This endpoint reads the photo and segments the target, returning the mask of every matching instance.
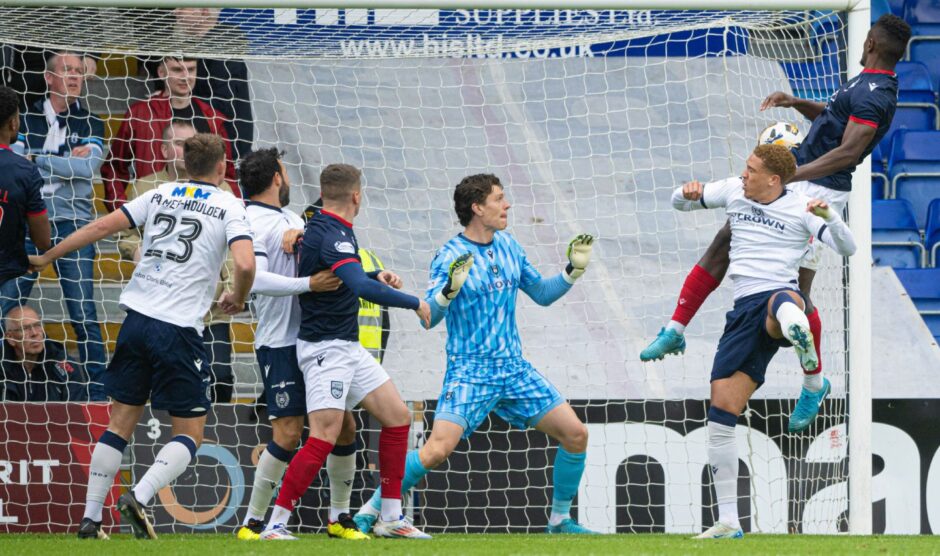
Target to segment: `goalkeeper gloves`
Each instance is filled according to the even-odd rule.
[[[565,281],[572,285],[583,274],[590,261],[594,237],[588,234],[580,234],[573,239],[569,244],[567,250],[567,255],[569,262],[563,274]]]
[[[472,253],[465,253],[454,260],[449,267],[447,281],[441,291],[436,294],[435,298],[439,305],[443,307],[447,306],[457,295],[468,277],[474,261]]]

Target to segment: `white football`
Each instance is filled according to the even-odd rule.
[[[799,147],[804,137],[796,125],[788,122],[775,122],[767,127],[759,134],[759,144],[776,144],[785,146],[792,149]]]

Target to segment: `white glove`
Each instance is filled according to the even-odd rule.
[[[435,298],[439,305],[446,306],[456,297],[468,277],[474,261],[472,253],[465,253],[458,257],[450,264],[448,272],[448,279],[441,291],[436,294]]]
[[[592,245],[594,240],[593,236],[586,234],[580,234],[573,239],[569,244],[567,250],[567,255],[569,262],[563,274],[564,278],[569,284],[573,284],[584,272],[590,261],[592,250]]]

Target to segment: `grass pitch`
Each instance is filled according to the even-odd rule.
[[[87,554],[97,556],[139,554],[218,556],[233,554],[274,554],[278,556],[296,554],[326,554],[333,556],[344,554],[418,555],[437,554],[449,556],[515,554],[557,554],[567,556],[585,556],[595,554],[710,554],[753,556],[757,554],[807,554],[831,556],[842,554],[940,554],[940,538],[928,536],[884,536],[862,537],[838,536],[750,535],[740,540],[716,541],[695,541],[681,535],[609,535],[592,537],[491,534],[442,534],[429,541],[413,541],[374,539],[370,541],[343,541],[330,539],[324,535],[302,535],[300,541],[269,543],[237,541],[233,536],[205,534],[163,535],[156,541],[138,541],[127,535],[114,535],[110,541],[80,541],[72,535],[40,534],[21,534],[17,535],[0,535],[0,555],[78,556]]]

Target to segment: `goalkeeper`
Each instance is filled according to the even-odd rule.
[[[430,438],[419,450],[408,452],[401,492],[406,492],[450,455],[462,437],[468,437],[492,411],[512,425],[524,429],[532,426],[560,442],[554,463],[552,508],[547,533],[593,534],[570,517],[570,507],[584,471],[588,431],[558,390],[523,357],[515,313],[517,293],[520,289],[541,306],[550,305],[570,290],[589,262],[593,237],[581,234],[568,245],[569,266],[559,275],[545,280],[532,265],[517,241],[506,231],[509,205],[498,177],[490,174],[467,176],[457,185],[454,195],[455,211],[465,230],[445,244],[431,264],[429,289],[426,298],[431,308],[430,328],[447,318],[447,368]],[[369,533],[380,511],[380,488],[354,518],[361,531]]]

